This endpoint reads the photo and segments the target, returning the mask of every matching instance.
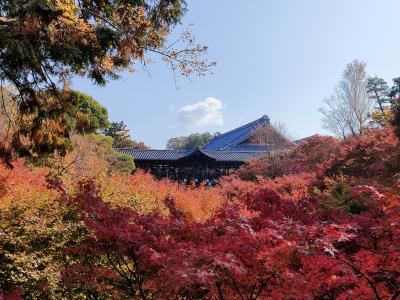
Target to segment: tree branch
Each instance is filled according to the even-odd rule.
[[[347,265],[352,268],[355,273],[360,275],[366,280],[368,284],[372,289],[374,293],[377,300],[381,300],[381,298],[373,281],[359,269],[359,268],[347,261],[338,256],[336,256],[337,259],[341,261]]]
[[[174,70],[173,61],[174,61],[180,64],[187,64],[191,66],[195,71],[200,72],[200,70],[196,67],[201,65],[201,63],[197,63],[191,60],[185,59],[180,59],[177,57],[166,52],[166,50],[170,49],[173,45],[184,38],[182,37],[173,43],[162,50],[157,50],[157,49],[139,45],[134,41],[133,41],[128,33],[112,22],[105,17],[89,9],[81,7],[80,10],[88,13],[100,19],[117,31],[127,37],[131,44],[134,46],[145,50],[151,52],[158,54],[164,58],[171,66]],[[183,50],[177,54],[186,52]]]
[[[224,300],[223,294],[221,288],[221,282],[217,282],[216,284],[218,292],[219,300]]]
[[[395,293],[394,293],[390,299],[391,300],[396,300],[400,295],[400,288],[398,288]]]
[[[226,275],[232,280],[234,287],[241,299],[244,300],[244,298],[241,292],[239,287],[236,282],[236,281],[230,273],[225,270],[225,268],[221,268]]]

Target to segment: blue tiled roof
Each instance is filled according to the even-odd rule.
[[[204,154],[214,159],[218,162],[244,162],[249,159],[263,155],[266,152],[258,151],[209,151],[201,150]]]
[[[305,142],[314,137],[317,137],[318,135],[319,134],[316,134],[303,138],[293,141],[296,145],[300,145],[301,143]]]
[[[224,151],[242,151],[259,152],[257,151],[264,152],[269,152],[272,150],[271,148],[264,145],[250,144],[241,144],[237,145],[232,145],[225,148],[224,147]]]
[[[252,122],[230,131],[220,135],[216,137],[207,144],[201,149],[211,151],[226,150],[230,147],[234,145],[238,145],[240,143],[244,141],[248,138],[253,134],[255,130],[266,124],[269,124],[270,122],[269,118],[265,115],[262,117]]]
[[[259,156],[266,153],[262,151],[208,151],[196,149],[183,151],[171,150],[146,150],[126,148],[117,149],[122,153],[131,155],[134,159],[144,161],[173,161],[190,157],[191,155],[198,154],[202,154],[218,162],[243,162],[251,158]]]
[[[196,150],[147,150],[127,148],[121,148],[117,150],[119,151],[119,152],[131,155],[134,159],[141,160],[154,160],[173,161],[187,156],[194,152]]]

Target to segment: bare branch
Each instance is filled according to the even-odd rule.
[[[340,137],[345,138],[350,135],[351,136],[362,134],[368,129],[368,124],[373,108],[373,101],[368,97],[367,88],[367,80],[365,68],[367,64],[356,60],[346,66],[341,79],[332,96],[324,100],[325,108],[319,108],[323,116],[322,119],[323,124],[322,127],[329,130]]]

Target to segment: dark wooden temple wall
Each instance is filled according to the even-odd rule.
[[[169,179],[187,183],[198,183],[204,181],[215,183],[221,176],[225,176],[230,174],[240,167],[244,163],[240,162],[217,162],[212,160],[189,158],[191,159],[186,159],[174,161],[144,161],[136,160],[136,167],[150,173],[159,179],[164,178],[169,178]]]

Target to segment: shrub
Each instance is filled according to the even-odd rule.
[[[353,194],[353,189],[345,179],[342,178],[338,180],[328,180],[328,188],[326,192],[326,196],[322,198],[318,209],[325,210],[333,210],[340,209],[350,214],[359,214],[366,209],[366,207],[360,198],[355,198]]]
[[[400,248],[400,181],[398,176],[399,156],[398,141],[391,129],[372,130],[366,135],[340,142],[335,139],[316,137],[274,161],[284,175],[259,174],[262,170],[252,169],[251,162],[244,168],[253,181],[242,180],[235,174],[221,179],[221,187],[185,186],[166,180],[158,181],[149,174],[139,171],[133,176],[110,170],[108,164],[92,155],[85,160],[77,161],[80,165],[61,176],[46,176],[49,168],[27,168],[22,161],[14,162],[15,169],[0,167],[0,297],[61,298],[208,299],[396,299],[400,294]],[[270,157],[259,160],[271,165]]]
[[[335,156],[330,167],[327,169],[326,174],[330,176],[339,175],[351,176],[360,179],[368,179],[377,180],[388,184],[393,181],[393,176],[400,172],[400,144],[394,133],[392,128],[380,129],[372,130],[367,134],[360,136],[354,137],[342,143],[342,147]]]
[[[218,187],[209,188],[202,185],[199,187],[182,185],[166,179],[160,181],[156,179],[151,175],[138,169],[133,176],[123,176],[116,174],[111,177],[105,177],[98,182],[101,193],[104,199],[108,199],[115,206],[132,208],[139,212],[148,212],[157,211],[161,213],[166,213],[166,208],[163,201],[168,197],[174,197],[177,207],[186,214],[188,218],[200,221],[208,219],[224,203],[224,199]]]
[[[341,144],[339,140],[332,137],[318,136],[313,136],[294,148],[288,151],[274,152],[268,155],[262,156],[258,158],[250,160],[235,173],[243,180],[257,181],[257,177],[260,176],[266,178],[274,178],[286,175],[308,172],[317,172],[320,176],[324,172],[338,152],[341,146]]]
[[[165,204],[170,211],[167,217],[156,213],[140,215],[127,208],[115,208],[102,200],[94,184],[90,182],[83,184],[77,197],[68,197],[66,202],[75,207],[87,226],[93,233],[82,245],[71,247],[67,254],[77,261],[70,265],[63,274],[64,281],[71,286],[103,295],[144,299],[175,298],[205,299],[267,299],[328,298],[332,299],[361,298],[373,299],[396,298],[400,277],[398,270],[400,259],[400,251],[397,246],[400,241],[399,210],[400,197],[396,196],[397,206],[389,209],[383,207],[385,195],[371,185],[354,188],[351,192],[361,197],[367,196],[375,200],[368,210],[351,219],[345,218],[338,220],[336,210],[321,216],[315,209],[313,201],[292,201],[267,188],[248,194],[243,204],[253,215],[247,216],[241,215],[241,206],[236,203],[227,203],[210,219],[205,222],[188,221],[185,214],[176,207],[172,198],[167,198]]]

